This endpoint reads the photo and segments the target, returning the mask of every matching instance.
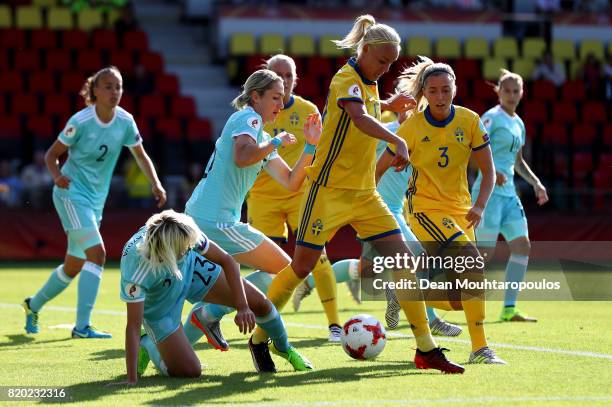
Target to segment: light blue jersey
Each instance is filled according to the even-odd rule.
[[[102,211],[108,193],[113,171],[123,146],[134,147],[141,143],[141,138],[135,122],[132,115],[120,107],[116,107],[113,119],[108,123],[103,123],[97,116],[94,105],[83,109],[71,117],[63,131],[58,136],[59,141],[68,147],[69,154],[66,162],[61,169],[61,173],[72,180],[68,189],[64,189],[54,186],[54,193],[61,198],[86,204],[96,211]]]
[[[253,185],[258,175],[268,161],[278,157],[276,150],[269,154],[267,158],[253,165],[243,168],[237,167],[234,161],[233,152],[234,138],[241,135],[248,135],[258,144],[270,139],[269,135],[263,131],[263,121],[261,116],[249,106],[232,114],[224,127],[221,135],[216,142],[215,149],[206,166],[203,177],[195,189],[187,203],[185,212],[189,215],[200,220],[232,223],[239,222],[243,203],[247,193]]]
[[[144,317],[145,327],[154,341],[158,343],[174,332],[181,325],[181,313],[185,299],[193,303],[201,301],[216,281],[221,271],[220,267],[195,252],[191,250],[177,262],[182,278],[178,278],[169,270],[165,270],[154,273],[140,255],[137,249],[138,244],[142,242],[147,229],[143,227],[128,241],[123,250],[120,266],[121,274],[120,298],[125,302],[144,302]],[[210,241],[203,235],[202,240],[198,245],[201,253],[205,253],[208,249]]]
[[[408,186],[408,182],[412,172],[412,168],[409,164],[403,171],[397,172],[392,168],[388,169],[381,178],[377,186],[377,190],[393,214],[397,213],[402,214],[403,211],[404,199]],[[377,146],[377,159],[381,156],[387,147],[387,142],[380,141]],[[395,133],[399,127],[399,121],[393,121],[384,125],[391,132]]]
[[[518,151],[524,146],[526,138],[524,124],[518,115],[511,116],[507,113],[498,105],[485,113],[482,117],[482,121],[488,133],[496,172],[502,172],[506,177],[506,183],[500,186],[496,184],[492,193],[504,196],[516,196],[516,191],[514,181],[514,166]],[[477,196],[480,186],[482,175],[479,170],[477,178],[474,182],[472,196]]]

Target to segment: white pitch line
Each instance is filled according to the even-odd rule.
[[[585,351],[575,351],[560,349],[500,343],[489,343],[495,347],[538,352],[559,354],[612,360],[612,355]],[[290,322],[285,322],[285,325],[300,328],[327,331],[328,327],[317,325],[296,323]],[[121,311],[103,310],[95,309],[94,314],[120,316],[124,316],[127,314]],[[46,306],[45,310],[64,312],[76,312],[76,308],[55,306]],[[445,337],[442,341],[466,344],[471,344],[469,340],[458,339]],[[387,332],[387,336],[402,338],[412,338],[413,336],[401,333],[391,332]],[[0,303],[0,308],[21,308],[19,304],[4,303]],[[232,322],[225,318],[224,322]]]
[[[356,405],[379,405],[384,404],[397,405],[404,404],[408,405],[415,404],[424,404],[428,405],[437,404],[442,404],[446,405],[455,404],[476,404],[500,402],[519,402],[540,401],[545,402],[568,401],[612,401],[612,396],[534,396],[514,397],[490,396],[486,397],[460,398],[420,399],[376,400],[347,400],[325,401],[284,402],[247,403],[241,404],[210,404],[211,406],[238,407],[266,407],[273,406],[278,407],[325,406]]]

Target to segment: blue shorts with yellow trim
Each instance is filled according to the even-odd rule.
[[[331,239],[338,229],[345,225],[351,225],[364,241],[372,241],[389,235],[402,233],[396,221],[381,197],[375,189],[363,190],[332,188],[320,185],[309,180],[306,186],[306,192],[302,199],[296,244],[315,249],[322,249],[327,241]]]

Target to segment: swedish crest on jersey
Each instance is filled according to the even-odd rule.
[[[311,228],[313,234],[318,236],[321,232],[323,229],[323,221],[322,223],[321,219],[317,219],[313,222],[312,226],[312,230]]]
[[[461,143],[464,141],[464,132],[461,127],[457,127],[454,134],[457,141]]]
[[[296,126],[299,124],[300,118],[297,112],[293,111],[295,112],[292,112],[289,118],[290,123],[292,126]]]

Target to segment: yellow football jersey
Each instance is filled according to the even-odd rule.
[[[428,108],[409,117],[398,129],[397,134],[407,142],[413,171],[408,188],[408,209],[410,213],[434,211],[443,211],[449,214],[465,214],[472,207],[470,194],[468,189],[467,168],[471,153],[489,145],[489,137],[477,113],[460,106],[451,106],[451,113],[447,119],[441,122],[434,119],[430,114]],[[389,145],[390,149],[395,152],[395,145]]]
[[[323,114],[323,130],[320,141],[317,147],[315,158],[311,166],[307,168],[307,173],[310,179],[317,184],[329,187],[349,189],[375,189],[374,175],[376,162],[376,147],[378,140],[367,135],[358,129],[339,103],[343,101],[355,101],[364,103],[368,114],[380,120],[381,112],[377,83],[369,80],[362,75],[355,59],[351,58],[333,77],[330,86],[326,104]]]
[[[275,121],[264,126],[264,130],[273,137],[284,131],[292,134],[297,138],[297,143],[287,146],[282,146],[277,149],[278,153],[287,163],[291,168],[295,165],[304,150],[305,140],[303,129],[305,123],[308,116],[313,113],[318,113],[317,107],[312,103],[297,95],[292,95],[290,101],[279,113]],[[274,180],[271,176],[263,170],[259,175],[249,193],[251,198],[260,196],[269,198],[273,197],[276,199],[289,199],[295,196],[302,195],[303,188],[297,192],[293,192],[287,189]]]

